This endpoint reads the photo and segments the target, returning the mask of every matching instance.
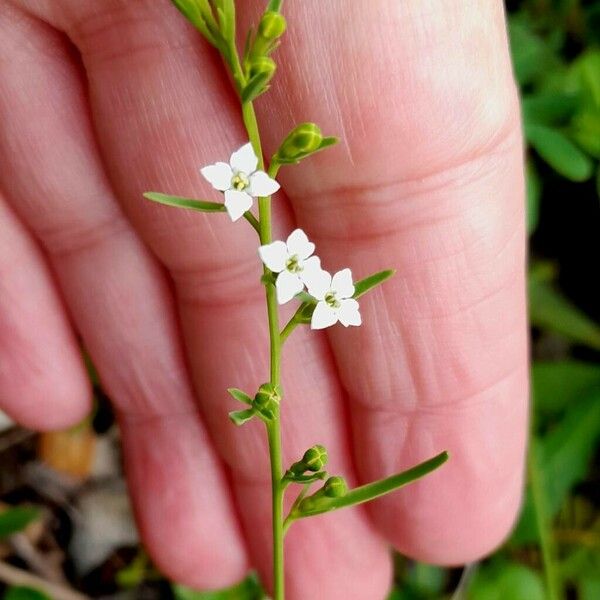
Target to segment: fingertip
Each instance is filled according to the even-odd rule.
[[[64,340],[59,335],[59,339],[48,340],[56,347],[51,348],[33,343],[25,345],[19,343],[18,339],[13,339],[0,350],[0,405],[14,420],[24,427],[38,431],[48,431],[65,429],[79,423],[90,413],[92,405],[92,391],[83,363],[76,350],[63,344]],[[42,331],[40,337],[45,337]]]

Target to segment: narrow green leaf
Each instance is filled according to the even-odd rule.
[[[584,181],[590,178],[593,172],[594,162],[572,142],[568,137],[558,130],[539,124],[525,124],[525,134],[528,141],[541,157],[555,170],[567,179],[578,182]]]
[[[541,445],[541,465],[543,470],[547,493],[549,510],[551,515],[556,515],[572,487],[586,476],[589,465],[600,442],[600,388],[594,388],[571,407],[560,423],[545,436]]]
[[[339,138],[334,136],[326,136],[328,137],[324,137],[319,147],[319,151],[323,150],[326,148],[330,147],[339,143]]]
[[[143,194],[145,198],[161,204],[194,210],[202,212],[225,212],[226,210],[224,204],[215,202],[203,201],[194,199],[179,197],[161,193],[152,192],[148,192]]]
[[[234,411],[229,413],[229,417],[232,422],[236,425],[240,426],[252,419],[256,414],[254,408],[244,410],[240,411]]]
[[[35,507],[21,506],[9,508],[0,512],[0,540],[21,531],[37,518],[39,517],[39,512]]]
[[[272,73],[257,73],[246,84],[241,93],[241,100],[243,104],[253,101],[259,96],[267,91],[269,87],[268,83],[272,77]]]
[[[241,390],[236,388],[229,388],[227,391],[234,399],[242,403],[252,406],[254,400],[250,396]]]
[[[355,289],[354,298],[358,298],[377,286],[381,284],[390,278],[395,274],[395,270],[385,270],[374,274],[355,283]]]
[[[553,287],[549,282],[541,280],[534,276],[530,276],[528,285],[530,322],[535,326],[557,332],[578,343],[584,344],[592,348],[600,349],[600,326],[591,319]]]
[[[559,590],[560,586],[556,565],[556,550],[551,530],[552,524],[552,512],[550,506],[551,499],[548,487],[549,483],[546,478],[548,474],[543,467],[543,462],[541,456],[541,443],[533,436],[528,451],[528,478],[531,503],[538,533],[544,571],[548,600],[559,600],[562,596]]]
[[[321,498],[319,504],[306,512],[297,513],[293,518],[303,518],[316,515],[335,510],[364,503],[387,494],[415,481],[430,473],[445,463],[449,457],[448,452],[442,452],[436,456],[406,471],[381,480],[352,489],[344,496],[337,498]]]

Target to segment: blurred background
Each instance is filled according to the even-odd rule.
[[[465,569],[444,569],[396,557],[396,583],[389,600],[416,600],[462,598],[473,600],[600,600],[600,177],[600,0],[521,0],[508,3],[510,35],[515,72],[521,91],[527,154],[527,205],[531,255],[528,281],[531,325],[533,397],[532,438],[528,460],[528,485],[521,517],[510,539],[489,559]],[[117,434],[110,409],[91,367],[98,407],[94,417],[70,431],[40,435],[16,427],[0,413],[0,597],[6,600],[75,600],[79,598],[211,600],[256,600],[264,598],[253,576],[233,589],[201,594],[169,583],[154,569],[138,543],[121,474]]]

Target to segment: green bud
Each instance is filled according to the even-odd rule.
[[[261,385],[254,399],[253,404],[254,409],[263,417],[269,420],[275,419],[281,398],[281,391],[279,387],[267,383],[262,385]]]
[[[275,74],[276,66],[275,62],[267,56],[261,56],[256,59],[250,64],[248,72],[249,79],[241,92],[241,98],[243,103],[250,102],[263,93],[268,89],[268,84]]]
[[[320,471],[327,463],[328,457],[326,448],[321,445],[315,445],[306,451],[301,461],[305,466],[307,470],[314,472]]]
[[[281,37],[286,30],[287,26],[286,19],[280,13],[273,11],[267,11],[262,17],[258,27],[258,34],[263,38],[267,40],[274,41]]]
[[[346,495],[348,488],[346,483],[343,477],[338,476],[334,476],[329,478],[325,483],[323,488],[325,496],[332,498],[338,498]]]
[[[249,72],[250,79],[252,79],[260,76],[261,78],[266,80],[265,83],[269,81],[274,75],[276,68],[276,63],[270,58],[266,56],[261,56],[252,61],[250,65]]]
[[[277,152],[277,156],[286,161],[294,160],[298,160],[306,155],[316,151],[320,148],[323,138],[320,128],[315,123],[304,123],[297,126],[286,138]]]

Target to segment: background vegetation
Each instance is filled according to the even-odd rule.
[[[529,293],[533,359],[533,416],[526,499],[518,525],[507,543],[488,560],[461,570],[447,570],[396,557],[396,585],[389,600],[422,600],[454,597],[481,600],[600,599],[600,325],[599,261],[600,209],[600,0],[522,0],[509,2],[510,35],[515,72],[522,92],[525,136],[528,144],[527,181],[528,224],[531,246]],[[29,489],[4,466],[0,475],[0,531],[0,560],[6,556],[22,572],[41,572],[35,558],[40,546],[59,546],[74,536],[73,520],[55,499],[49,508],[53,516],[48,520],[48,498],[38,489]],[[233,589],[215,593],[199,593],[167,583],[156,573],[141,550],[122,539],[110,548],[101,565],[82,577],[75,566],[59,586],[74,586],[93,596],[133,598],[176,598],[180,600],[255,600],[263,597],[253,577]],[[98,388],[100,410],[93,423],[86,423],[71,432],[33,442],[27,434],[9,444],[0,436],[0,458],[20,464],[37,458],[77,480],[88,472],[96,436],[110,430],[111,418]],[[42,600],[48,596],[34,590],[35,580],[4,588],[4,600]],[[44,495],[45,509],[30,508],[39,504]],[[0,571],[0,579],[11,579]]]

